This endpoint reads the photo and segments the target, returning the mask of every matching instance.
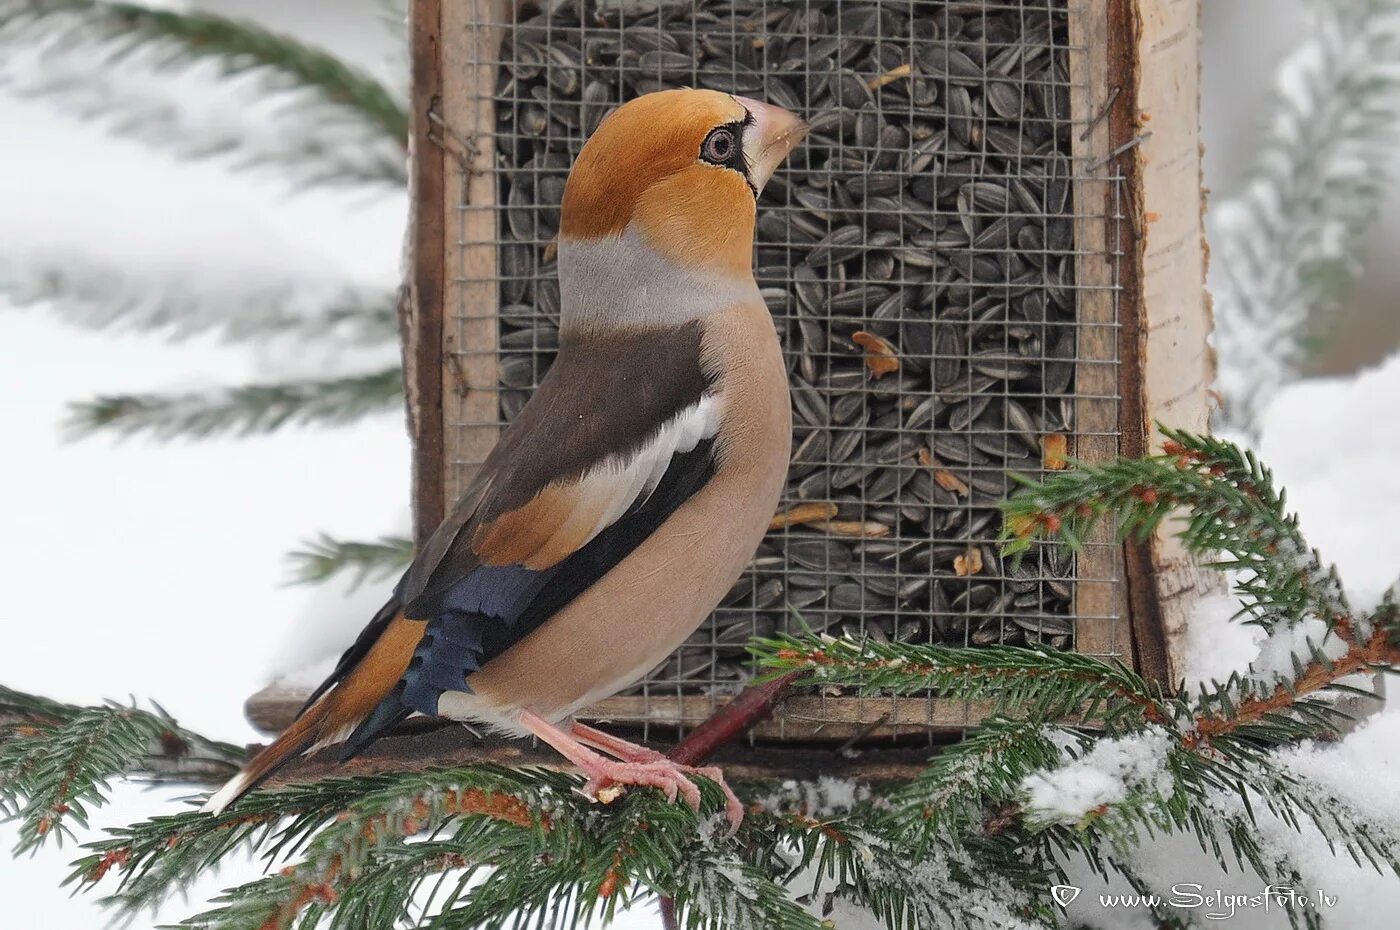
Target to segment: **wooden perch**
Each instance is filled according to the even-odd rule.
[[[272,786],[331,777],[352,777],[391,771],[422,771],[490,762],[498,765],[564,768],[561,758],[551,750],[526,740],[476,735],[463,725],[414,719],[370,746],[358,758],[339,763],[334,747],[294,762],[267,782]],[[910,778],[923,769],[931,752],[927,737],[912,737],[899,744],[837,753],[838,746],[826,744],[765,744],[729,743],[704,758],[723,767],[733,781],[768,779],[811,778],[816,773],[838,777],[859,777],[862,781],[883,782]],[[702,744],[682,742],[673,752],[673,757],[685,762],[693,758]],[[742,730],[735,730],[731,739],[742,735]],[[703,728],[691,734],[697,739]]]

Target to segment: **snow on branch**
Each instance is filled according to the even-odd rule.
[[[0,0],[0,85],[28,96],[50,96],[79,118],[94,121],[107,130],[190,158],[223,157],[236,167],[276,166],[289,173],[294,190],[317,184],[369,184],[401,189],[406,182],[407,113],[402,103],[379,82],[329,54],[249,23],[209,14],[89,0]]]
[[[210,332],[230,343],[285,338],[308,342],[330,340],[346,346],[376,346],[392,343],[398,336],[395,293],[390,289],[288,278],[251,283],[228,276],[216,278],[139,271],[123,265],[92,262],[79,255],[48,256],[0,256],[0,294],[18,306],[47,303],[64,322],[87,328],[120,332],[152,332],[178,341]]]
[[[1022,781],[1021,789],[1026,795],[1025,813],[1032,821],[1077,824],[1093,811],[1124,801],[1132,791],[1146,787],[1163,796],[1170,793],[1166,759],[1172,740],[1170,734],[1160,727],[1148,727],[1142,731],[1119,737],[1107,737],[1096,742],[1088,751],[1057,768],[1033,772]]]
[[[1400,113],[1400,0],[1334,0],[1313,3],[1307,38],[1279,67],[1274,115],[1265,132],[1251,178],[1243,191],[1214,207],[1209,216],[1218,279],[1214,289],[1219,372],[1216,382],[1226,401],[1222,414],[1227,426],[1252,434],[1263,406],[1277,386],[1292,379],[1331,325],[1364,254],[1365,236],[1375,221],[1387,187]]]

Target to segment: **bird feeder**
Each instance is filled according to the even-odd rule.
[[[1198,5],[1164,0],[832,0],[791,5],[760,0],[513,5],[502,0],[416,0],[413,6],[413,260],[404,323],[417,539],[428,537],[547,369],[558,343],[559,294],[554,262],[560,198],[569,166],[593,127],[620,101],[661,87],[698,86],[765,99],[806,116],[813,131],[760,198],[755,268],[788,359],[794,413],[793,460],[781,507],[749,569],[708,623],[634,689],[590,708],[583,717],[646,729],[684,730],[706,719],[744,684],[746,640],[803,624],[833,634],[962,646],[1027,644],[1117,659],[1159,680],[1176,677],[1183,619],[1204,584],[1168,537],[1122,545],[1105,532],[1075,555],[1046,543],[1017,565],[999,555],[1000,502],[1014,489],[1009,473],[1036,474],[1149,449],[1154,422],[1203,431],[1210,373],[1198,129]],[[961,731],[986,709],[931,697],[872,698],[834,692],[794,696],[756,730],[756,740],[876,741]],[[286,724],[294,694],[254,705],[253,718],[269,730]]]

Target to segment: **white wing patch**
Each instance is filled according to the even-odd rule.
[[[588,501],[591,506],[579,506],[544,548],[548,549],[557,539],[571,536],[577,531],[576,520],[592,518],[592,524],[581,544],[585,544],[617,520],[636,504],[645,502],[660,483],[675,456],[693,451],[701,442],[714,437],[718,431],[723,401],[719,394],[706,394],[698,402],[664,423],[650,441],[629,459],[612,459],[590,470],[579,480],[580,501]]]

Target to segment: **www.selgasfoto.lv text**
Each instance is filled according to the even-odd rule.
[[[1176,883],[1167,895],[1113,894],[1098,894],[1098,904],[1105,908],[1154,908],[1166,907],[1197,910],[1203,910],[1205,919],[1221,920],[1229,919],[1242,909],[1268,911],[1275,908],[1295,910],[1333,908],[1339,899],[1319,889],[1303,891],[1288,885],[1272,884],[1255,893],[1234,893],[1216,889],[1207,889],[1200,883]],[[1069,886],[1055,886],[1055,898],[1066,908],[1079,890]]]

